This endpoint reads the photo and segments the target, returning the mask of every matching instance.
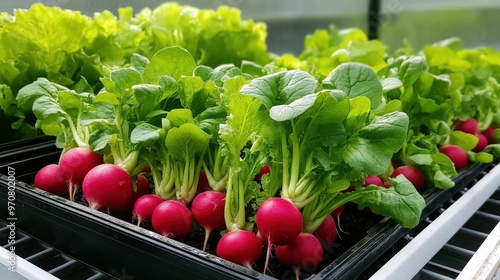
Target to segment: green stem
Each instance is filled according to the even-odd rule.
[[[65,116],[69,124],[70,129],[72,133],[74,139],[78,147],[88,147],[88,144],[83,141],[80,136],[76,128],[73,123],[72,119],[69,114],[65,114]]]
[[[289,187],[289,194],[291,195],[295,193],[294,189],[295,189],[296,184],[297,184],[300,173],[300,145],[295,124],[292,119],[292,133],[291,137],[292,141],[292,156],[291,177]]]
[[[284,198],[289,198],[289,192],[288,188],[289,184],[289,152],[287,142],[287,135],[283,126],[283,124],[280,124],[281,145],[282,155],[283,177],[282,188],[282,192],[281,196]]]

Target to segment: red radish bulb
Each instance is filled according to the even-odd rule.
[[[203,192],[209,190],[210,188],[208,180],[206,173],[204,169],[201,169],[199,176],[198,184],[197,188],[197,192],[198,194]]]
[[[258,174],[255,177],[255,181],[259,183],[261,183],[262,176],[265,174],[271,173],[270,172],[270,168],[269,164],[265,164],[260,170]]]
[[[450,159],[453,163],[457,171],[464,169],[468,164],[468,157],[466,151],[462,148],[456,145],[445,145],[440,148],[439,151],[449,157]]]
[[[497,142],[494,136],[495,129],[498,127],[491,125],[484,131],[483,132],[483,133],[486,137],[488,140],[488,144],[495,144]]]
[[[103,156],[89,149],[90,148],[75,147],[65,152],[61,157],[59,164],[62,174],[66,181],[68,181],[69,191],[69,197],[71,201],[74,201],[77,190],[81,187],[84,178],[89,171],[96,166],[100,165],[104,163]]]
[[[410,166],[406,165],[407,166],[401,166],[395,169],[392,174],[391,177],[395,177],[401,174],[405,176],[414,186],[417,190],[418,192],[422,192],[425,188],[425,176],[422,171],[418,168],[414,166]]]
[[[467,133],[472,134],[476,134],[479,130],[479,126],[478,122],[474,119],[472,118],[470,118],[464,121],[458,121],[458,123],[455,129]]]
[[[266,272],[272,245],[284,245],[292,243],[303,229],[303,218],[301,213],[295,205],[288,199],[274,197],[266,200],[259,206],[256,216],[256,222],[258,230],[268,241],[268,245],[264,270],[264,274]]]
[[[141,175],[138,175],[136,181],[136,189],[134,193],[135,200],[142,196],[147,194],[151,194],[151,188],[148,180],[145,176]]]
[[[324,254],[322,246],[319,240],[313,235],[309,233],[301,233],[291,244],[283,246],[277,246],[275,250],[276,258],[282,263],[293,268],[297,278],[299,277],[300,271],[302,268],[308,272],[314,272],[322,261]]]
[[[34,185],[38,188],[51,193],[65,198],[69,198],[69,190],[66,181],[63,177],[59,165],[55,164],[49,164],[40,169],[36,174],[34,180]]]
[[[84,197],[92,209],[116,212],[130,211],[134,201],[133,181],[129,174],[125,169],[113,164],[101,164],[91,169],[84,178],[82,185],[82,189]]]
[[[327,217],[319,227],[314,231],[314,235],[316,235],[319,241],[326,247],[331,246],[334,242],[336,238],[337,234],[337,230],[335,221],[331,215],[328,215]]]
[[[154,231],[164,236],[175,239],[182,239],[190,233],[193,225],[193,216],[190,210],[181,202],[174,200],[166,200],[158,205],[153,212],[152,219],[152,224]]]
[[[224,209],[225,205],[225,194],[217,191],[206,191],[197,195],[192,202],[191,206],[191,210],[195,220],[205,229],[205,238],[203,247],[203,251],[205,251],[209,236],[212,230],[221,227],[225,225]]]
[[[262,254],[262,245],[258,236],[248,230],[233,230],[223,235],[217,244],[216,253],[217,256],[224,259],[244,266],[252,270],[252,264],[258,260]]]
[[[486,146],[488,145],[488,141],[487,137],[483,134],[481,133],[477,133],[476,136],[478,138],[478,142],[476,146],[474,147],[473,151],[475,152],[479,152],[483,151]]]
[[[141,224],[145,224],[149,225],[151,223],[152,215],[155,209],[159,204],[164,201],[158,196],[153,194],[146,194],[141,196],[135,201],[133,211],[133,217],[137,222],[137,226],[140,226]]]
[[[366,177],[364,182],[362,186],[365,187],[372,184],[378,186],[383,186],[384,184],[380,178],[380,177],[373,175],[371,175]]]

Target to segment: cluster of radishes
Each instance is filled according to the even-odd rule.
[[[256,262],[261,257],[263,245],[267,247],[265,259],[264,274],[267,269],[270,257],[274,248],[274,255],[279,262],[292,268],[297,276],[303,268],[310,272],[315,270],[324,258],[324,248],[332,245],[336,238],[337,233],[336,224],[332,216],[328,217],[314,233],[303,232],[304,221],[301,213],[292,202],[286,199],[274,197],[266,200],[258,208],[256,218],[257,234],[244,230],[237,230],[229,232],[222,236],[217,246],[217,256],[245,266],[251,268],[252,263]]]
[[[143,194],[150,192],[149,183],[144,176],[139,175],[134,182],[128,172],[122,168],[114,164],[104,163],[103,156],[87,148],[79,147],[75,147],[63,153],[58,164],[50,164],[39,170],[35,176],[34,183],[35,187],[69,199],[74,201],[78,191],[81,190],[85,200],[92,209],[99,210],[108,211],[112,213],[118,213],[130,210],[136,199]]]
[[[480,152],[484,150],[487,145],[496,143],[494,132],[497,127],[492,125],[483,131],[480,131],[478,121],[472,118],[462,121],[457,121],[454,129],[460,131],[471,134],[477,137],[478,139],[477,145],[471,150],[474,152]],[[410,181],[419,192],[423,192],[425,190],[426,182],[424,173],[416,166],[410,165],[404,165],[398,166],[396,161],[392,161],[394,169],[390,177],[395,177],[402,174]],[[460,146],[447,143],[439,147],[439,152],[447,156],[453,163],[456,170],[457,171],[463,170],[469,163],[468,153]],[[390,182],[385,182],[378,176],[368,176],[365,181],[364,186],[372,184],[385,187],[390,187]]]
[[[84,199],[92,209],[115,213],[132,210],[133,218],[138,226],[150,227],[157,233],[178,240],[182,239],[191,233],[195,222],[205,229],[204,252],[211,232],[216,229],[223,229],[225,225],[224,209],[225,205],[225,193],[204,189],[203,176],[200,182],[201,189],[189,206],[175,200],[164,200],[157,195],[150,193],[148,180],[140,174],[134,184],[130,175],[122,168],[113,164],[104,163],[102,155],[85,148],[73,148],[64,153],[61,157],[59,164],[51,164],[44,167],[37,172],[34,183],[37,188],[74,200],[77,190],[81,190]],[[257,210],[256,219],[257,230],[254,232],[240,229],[224,233],[217,244],[216,252],[217,256],[252,269],[252,265],[263,255],[263,247],[267,247],[265,272],[272,252],[280,262],[293,268],[297,276],[303,268],[313,272],[324,258],[324,246],[331,246],[337,237],[337,230],[333,215],[340,215],[339,210],[329,216],[314,233],[304,232],[304,224],[301,212],[291,201],[281,198],[270,198],[262,203]],[[262,174],[270,171],[266,164],[256,178],[257,182]]]

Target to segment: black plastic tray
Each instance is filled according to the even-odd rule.
[[[34,188],[25,182],[32,182],[35,173],[46,164],[56,162],[59,156],[59,150],[50,153],[12,161],[8,163],[0,163],[0,173],[6,174],[7,166],[16,170],[16,214],[18,218],[18,226],[29,233],[74,257],[107,272],[119,271],[136,279],[214,279],[275,279],[271,277],[226,261],[188,245],[162,236],[111,216]],[[368,235],[316,274],[312,275],[307,279],[355,279],[399,240],[407,234],[410,230],[402,228],[389,218],[385,218],[368,231]],[[491,169],[495,164],[477,164],[460,173],[454,180],[457,187],[444,191],[431,189],[423,194],[428,205],[422,214],[421,221],[437,208],[480,174]],[[6,209],[8,177],[0,174],[0,209]],[[0,219],[6,219],[7,211],[0,211]]]

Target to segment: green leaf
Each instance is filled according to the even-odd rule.
[[[350,110],[347,116],[345,125],[347,134],[351,135],[366,125],[367,120],[370,110],[370,100],[365,97],[357,97],[349,100],[350,104]]]
[[[420,76],[424,70],[425,66],[425,59],[420,56],[411,56],[404,59],[398,71],[398,77],[406,88],[410,87]]]
[[[476,153],[472,152],[468,152],[468,157],[472,162],[476,162],[489,163],[493,162],[494,158],[494,157],[492,154],[484,152],[480,152]]]
[[[44,95],[49,96],[53,98],[56,98],[58,94],[58,89],[50,81],[45,78],[38,78],[36,81],[21,88],[17,94],[16,98],[20,106],[24,107],[30,110],[35,99],[39,97]]]
[[[131,143],[137,146],[142,146],[142,147],[154,145],[153,144],[159,139],[160,135],[160,128],[157,127],[153,125],[146,123],[142,123],[133,129],[130,136]]]
[[[323,80],[323,84],[331,88],[341,90],[347,94],[349,98],[352,98],[360,96],[364,96],[371,100],[371,109],[374,109],[378,107],[382,101],[383,88],[375,72],[369,66],[359,63],[351,62],[353,63],[344,63],[337,67]]]
[[[303,117],[310,118],[312,122],[319,124],[326,124],[339,123],[346,119],[349,113],[350,109],[350,102],[345,93],[339,90],[324,90],[318,94],[314,104],[311,108],[304,113]]]
[[[347,140],[347,146],[343,149],[342,154],[344,161],[354,168],[371,175],[377,175],[382,173],[386,170],[393,155],[396,152],[401,148],[406,139],[407,131],[409,120],[407,114],[400,112],[395,112],[382,116],[378,116],[373,119],[372,123],[361,129]]]
[[[395,178],[389,178],[392,183],[392,187],[388,188],[382,188],[375,186],[370,186],[358,189],[354,192],[341,195],[354,197],[348,201],[351,201],[357,203],[360,209],[367,207],[374,213],[390,217],[405,228],[414,228],[420,221],[421,214],[426,205],[425,201],[415,188],[403,175],[400,175]]]
[[[289,104],[279,105],[273,106],[270,110],[270,117],[276,121],[280,122],[290,120],[295,118],[301,115],[313,105],[316,99],[317,94],[309,94],[292,102]]]
[[[99,151],[105,148],[111,139],[113,134],[112,135],[112,131],[108,130],[96,130],[90,135],[89,144],[93,151]]]
[[[209,136],[202,130],[194,124],[190,123],[184,123],[179,127],[175,127],[169,130],[166,137],[165,142],[167,148],[170,154],[179,161],[184,162],[188,159],[190,159],[197,154],[201,154],[204,153],[208,146],[209,140]]]
[[[135,70],[142,74],[147,66],[150,62],[148,58],[144,56],[134,53],[131,58],[131,64]]]
[[[273,106],[280,105],[289,104],[298,99],[310,94],[314,93],[316,86],[316,79],[308,73],[300,70],[292,70],[288,71],[280,72],[253,79],[250,84],[244,85],[241,89],[241,94],[258,98],[266,107],[269,111]]]
[[[450,144],[456,145],[461,147],[466,151],[471,151],[477,144],[479,140],[478,139],[475,135],[467,133],[457,130],[450,132],[450,140],[449,138]]]
[[[178,47],[167,47],[154,54],[149,64],[145,67],[143,75],[144,80],[146,83],[157,84],[160,77],[165,75],[170,76],[177,80],[182,76],[191,76],[196,66],[196,63],[190,53],[185,49]]]
[[[389,78],[382,79],[381,82],[383,90],[383,92],[385,92],[396,89],[402,86],[404,84],[398,79],[393,77],[389,77]]]
[[[165,118],[169,120],[172,127],[179,127],[184,124],[189,123],[194,124],[194,120],[193,118],[192,111],[188,109],[185,109],[181,108],[179,109],[174,109],[169,112]]]

